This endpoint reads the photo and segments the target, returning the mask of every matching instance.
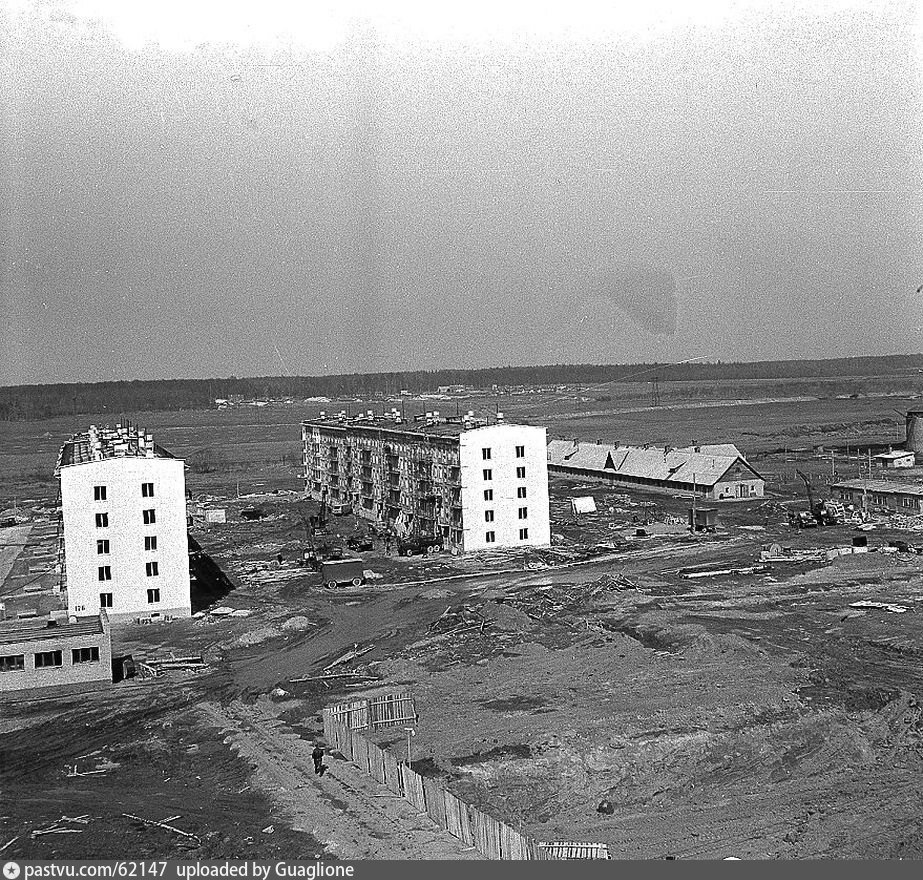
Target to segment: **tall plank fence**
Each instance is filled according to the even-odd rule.
[[[380,747],[362,734],[360,730],[412,720],[407,714],[407,699],[412,713],[412,699],[407,695],[398,695],[404,702],[394,699],[381,705],[391,705],[390,714],[401,718],[373,724],[369,701],[356,701],[323,710],[324,731],[327,742],[357,766],[395,794],[407,800],[418,812],[427,814],[442,828],[465,844],[474,848],[489,860],[522,860],[589,859],[610,858],[606,844],[564,843],[541,843],[463,801],[448,790],[437,780],[423,777],[389,751]]]

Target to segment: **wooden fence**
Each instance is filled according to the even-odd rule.
[[[323,710],[325,730],[329,715],[331,720],[343,724],[352,730],[377,729],[383,727],[414,723],[417,719],[412,694],[400,693],[353,701]]]
[[[389,751],[368,740],[360,731],[350,725],[360,716],[350,709],[355,703],[324,710],[324,730],[327,743],[395,794],[407,800],[418,812],[427,814],[442,828],[489,859],[498,860],[537,860],[609,858],[605,844],[555,843],[540,843],[463,801],[446,789],[437,780],[423,777]]]

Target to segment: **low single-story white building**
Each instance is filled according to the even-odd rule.
[[[913,451],[903,450],[896,450],[876,455],[873,458],[880,467],[888,469],[911,468],[915,466],[915,455]]]
[[[628,446],[619,444],[590,443],[573,440],[552,440],[548,446],[548,471],[583,478],[595,478],[622,488],[662,494],[694,494],[710,501],[737,501],[764,497],[765,480],[746,460],[741,452],[731,444],[677,448]]]

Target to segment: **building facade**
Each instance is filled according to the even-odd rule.
[[[694,495],[710,501],[741,501],[763,498],[765,489],[765,480],[746,460],[737,448],[729,444],[676,448],[627,446],[619,444],[590,443],[573,440],[553,440],[547,445],[550,472],[581,478],[593,478],[621,487],[650,493]]]
[[[106,614],[102,610],[98,615],[68,618],[64,613],[46,618],[0,622],[0,692],[15,691],[41,687],[94,684],[107,685],[113,683],[110,628]]]
[[[73,437],[63,445],[55,472],[60,479],[63,526],[64,568],[69,613],[73,615],[95,614],[104,609],[113,621],[142,618],[164,619],[190,616],[191,607],[186,508],[185,463],[153,442],[153,438],[142,430],[126,426],[107,429],[92,427],[87,432]]]
[[[508,547],[548,546],[550,537],[545,428],[537,427],[475,420],[473,414],[444,420],[435,412],[408,423],[394,410],[386,416],[335,417],[303,422],[302,429],[306,495],[333,504],[349,504],[361,518],[390,525],[398,535],[440,535],[448,548],[462,552]]]
[[[923,513],[923,485],[862,478],[838,482],[830,487],[832,495],[845,503],[852,504],[858,508],[869,507],[886,508],[895,512],[916,515]]]

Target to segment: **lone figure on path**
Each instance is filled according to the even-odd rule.
[[[314,771],[316,775],[323,775],[326,768],[323,762],[324,754],[325,754],[324,749],[320,744],[316,744],[312,752],[312,757],[314,764]]]

